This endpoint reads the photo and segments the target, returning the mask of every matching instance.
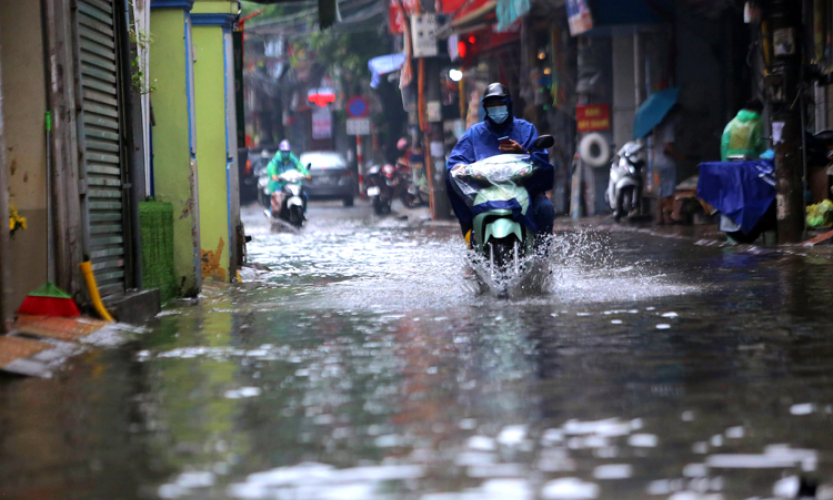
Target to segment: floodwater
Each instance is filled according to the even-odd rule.
[[[479,289],[456,228],[413,224],[395,217],[378,219],[360,202],[354,209],[313,205],[308,226],[299,233],[271,232],[259,209],[246,210],[251,260],[270,268],[244,272],[245,284],[207,287],[199,305],[171,305],[135,339],[120,347],[88,350],[52,380],[0,378],[0,499],[145,499],[443,500],[632,499],[715,500],[795,497],[802,481],[821,483],[817,498],[829,498],[833,477],[833,319],[833,261],[824,258],[750,249],[699,247],[688,241],[601,230],[558,232],[554,244],[551,276],[543,291],[503,300]]]

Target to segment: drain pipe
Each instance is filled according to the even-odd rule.
[[[2,80],[0,80],[0,213],[3,219],[3,226],[0,230],[0,333],[5,333],[6,325],[11,316],[11,309],[12,291],[10,257],[10,233],[6,221],[9,213],[9,186],[7,177],[4,123],[2,109],[3,105]]]
[[[130,62],[135,49],[138,58],[139,47],[132,48],[130,43],[123,34],[136,27],[132,16],[131,0],[123,0],[123,14],[124,30],[120,30],[124,41],[121,45],[123,91],[126,98],[123,107],[124,114],[123,119],[125,128],[131,131],[125,135],[127,145],[124,159],[127,163],[128,173],[125,180],[123,194],[127,200],[124,220],[129,220],[128,231],[125,231],[125,238],[130,240],[130,279],[126,281],[130,288],[143,289],[141,252],[142,248],[140,231],[138,202],[144,199],[146,190],[144,168],[144,130],[141,112],[136,113],[136,105],[141,110],[141,95],[132,88],[132,66]]]

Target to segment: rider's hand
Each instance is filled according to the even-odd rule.
[[[279,176],[277,175],[272,175],[272,180],[274,181],[278,181]]]
[[[511,139],[503,141],[499,144],[499,149],[502,153],[517,154],[522,154],[525,152],[522,146],[518,143]]]

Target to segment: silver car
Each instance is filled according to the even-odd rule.
[[[330,151],[304,152],[299,158],[301,163],[306,166],[310,165],[310,174],[312,179],[304,183],[309,199],[342,199],[344,206],[353,206],[355,185],[354,176],[345,159],[340,153]]]

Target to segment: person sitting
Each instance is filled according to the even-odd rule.
[[[722,136],[721,147],[721,155],[722,161],[726,162],[732,157],[742,157],[746,159],[756,159],[767,150],[767,146],[763,134],[763,125],[761,116],[763,109],[763,105],[760,100],[754,99],[747,103],[727,125]]]
[[[469,164],[500,154],[530,154],[540,168],[525,184],[530,196],[530,210],[538,235],[552,235],[555,215],[552,202],[544,195],[546,191],[552,189],[554,182],[554,169],[548,160],[547,150],[530,151],[533,143],[538,137],[538,133],[534,125],[524,120],[512,116],[512,100],[509,91],[501,83],[492,83],[487,88],[481,100],[486,115],[483,121],[474,125],[466,131],[452,150],[448,159],[446,176],[447,190],[453,210],[460,224],[463,235],[468,239],[473,226],[473,215],[471,210],[453,188],[449,172],[456,166],[462,164]]]

